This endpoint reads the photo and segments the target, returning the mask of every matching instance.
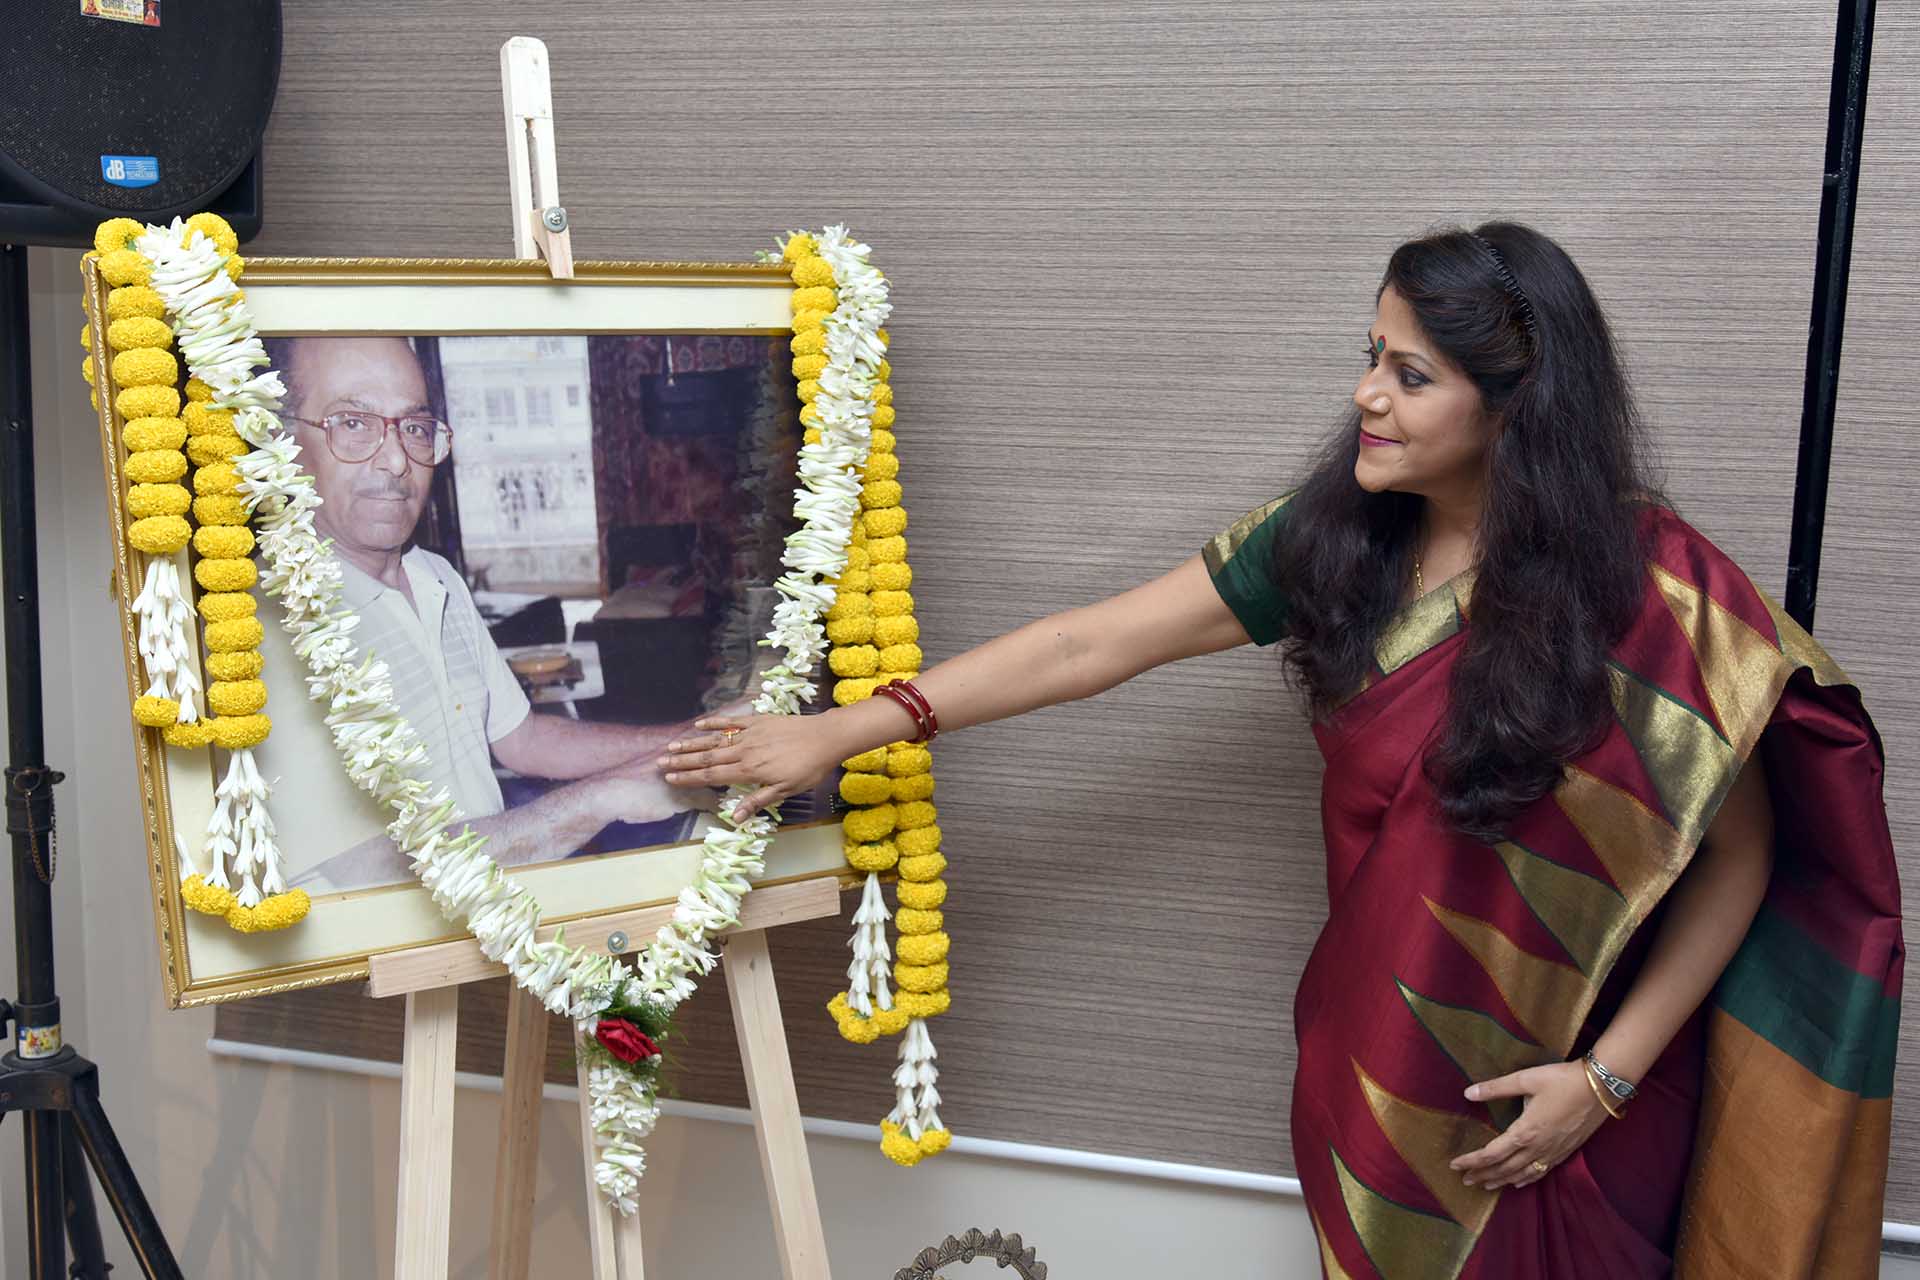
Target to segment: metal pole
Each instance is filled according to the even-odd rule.
[[[18,997],[12,1013],[22,1031],[59,1027],[60,1017],[55,985],[50,883],[53,871],[52,780],[56,777],[45,769],[35,526],[27,251],[21,244],[0,246],[0,323],[4,323],[4,386],[0,393],[0,590],[4,595],[10,761],[5,771],[6,813],[12,851]],[[30,1195],[28,1240],[31,1274],[56,1280],[65,1274],[61,1116],[53,1111],[24,1114],[26,1175]]]
[[[79,1129],[70,1116],[61,1116],[62,1157],[64,1180],[64,1209],[67,1219],[67,1239],[72,1248],[73,1258],[69,1273],[73,1280],[107,1280],[113,1267],[106,1259]]]
[[[1875,0],[1840,0],[1836,26],[1817,251],[1785,598],[1786,611],[1810,632],[1813,625],[1830,467],[1830,460],[1868,82]]]
[[[55,868],[53,789],[63,775],[45,767],[30,376],[29,307],[26,248],[0,245],[0,522],[0,577],[6,649],[10,761],[4,773],[4,811],[12,848],[19,1000],[0,1008],[20,1029],[17,1049],[0,1054],[0,1115],[21,1112],[27,1177],[29,1274],[35,1280],[103,1279],[107,1272],[86,1165],[78,1157],[83,1148],[149,1280],[180,1280],[181,1272],[100,1105],[97,1068],[60,1040],[60,1006],[55,989],[51,885]],[[78,1262],[70,1273],[65,1261],[68,1241]]]
[[[0,305],[3,309],[5,382],[0,407],[5,433],[0,459],[0,589],[4,590],[4,632],[6,649],[10,776],[45,767],[37,576],[36,521],[29,357],[27,249],[20,245],[0,247]],[[12,832],[16,882],[15,910],[20,927],[16,940],[20,1010],[51,1005],[49,1022],[57,1023],[50,888],[33,869],[36,855],[47,872],[50,840],[33,841],[28,832]],[[9,801],[20,792],[10,785]]]

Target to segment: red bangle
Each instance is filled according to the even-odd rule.
[[[916,736],[909,740],[916,743],[926,741],[926,726],[917,705],[904,693],[892,684],[888,683],[877,686],[874,691],[875,695],[883,696],[903,709],[916,724]]]
[[[921,715],[925,732],[923,740],[930,741],[937,736],[939,729],[937,717],[927,697],[910,679],[900,679],[893,682],[899,689],[914,701]]]
[[[938,722],[926,697],[910,681],[894,680],[876,687],[874,693],[884,695],[908,712],[915,722],[918,735],[910,741],[917,743],[928,742],[938,734]]]
[[[897,679],[889,682],[898,698],[903,698],[913,711],[921,732],[916,742],[930,742],[940,730],[930,703],[925,696],[910,680]]]

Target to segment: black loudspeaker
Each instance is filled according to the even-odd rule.
[[[244,241],[259,231],[262,219],[261,143],[277,89],[283,27],[279,0],[0,0],[0,222],[0,240],[87,247],[97,222],[117,215],[158,222],[210,208],[227,219]]]

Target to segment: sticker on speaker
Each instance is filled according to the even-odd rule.
[[[160,178],[158,157],[144,156],[101,155],[102,178],[110,184],[125,188],[140,188],[154,185]]]
[[[161,0],[81,0],[81,15],[155,27],[161,26],[160,11]]]

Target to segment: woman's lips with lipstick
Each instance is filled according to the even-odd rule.
[[[1362,428],[1360,432],[1361,445],[1369,447],[1379,447],[1404,444],[1401,440],[1389,439],[1375,435]]]

